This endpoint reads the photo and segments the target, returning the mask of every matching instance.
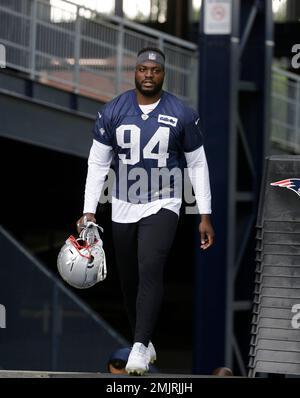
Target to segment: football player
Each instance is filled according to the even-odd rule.
[[[209,174],[197,112],[187,106],[175,96],[163,90],[165,74],[165,55],[160,49],[148,47],[141,49],[137,55],[135,74],[135,89],[123,93],[106,104],[99,112],[93,129],[94,139],[89,155],[83,215],[77,222],[79,232],[85,215],[89,221],[95,221],[96,210],[105,179],[113,159],[115,167],[115,179],[112,194],[112,227],[116,259],[124,298],[133,335],[133,344],[125,370],[130,374],[143,374],[148,371],[149,363],[156,359],[156,353],[151,338],[158,316],[163,295],[163,276],[164,266],[175,235],[182,199],[182,158],[185,157],[188,172],[195,194],[196,202],[201,218],[199,227],[200,237],[200,247],[205,250],[213,244],[214,234],[210,219],[211,207],[211,196]]]

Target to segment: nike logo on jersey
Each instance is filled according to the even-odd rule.
[[[160,123],[162,123],[170,125],[174,127],[177,125],[178,119],[174,117],[166,115],[159,114],[158,121]]]

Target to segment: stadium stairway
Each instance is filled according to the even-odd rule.
[[[92,138],[91,131],[97,112],[103,104],[95,100],[30,80],[28,75],[12,70],[7,69],[1,70],[0,77],[0,105],[1,113],[0,136],[54,150],[82,157],[87,157]]]
[[[0,271],[0,279],[5,286],[0,293],[0,301],[5,311],[6,322],[5,327],[0,329],[1,337],[0,342],[1,372],[0,377],[7,377],[11,372],[15,372],[13,377],[21,377],[22,372],[35,370],[41,372],[105,372],[107,361],[113,351],[120,347],[130,344],[120,335],[103,319],[86,305],[69,289],[62,282],[59,278],[48,270],[0,225],[0,244],[2,255]],[[38,373],[32,373],[38,377]]]

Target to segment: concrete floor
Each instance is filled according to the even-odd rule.
[[[0,370],[0,378],[141,378],[141,377],[132,376],[124,375],[118,375],[107,373],[102,373],[66,372],[29,371],[15,370]],[[197,375],[183,374],[170,374],[156,373],[154,374],[145,374],[142,378],[174,378],[178,379],[183,378],[221,378],[218,376]]]

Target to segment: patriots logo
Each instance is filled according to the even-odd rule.
[[[271,183],[271,184],[269,185],[274,186],[284,187],[293,191],[298,195],[300,196],[300,179],[298,178],[289,178],[291,179],[287,179]]]

